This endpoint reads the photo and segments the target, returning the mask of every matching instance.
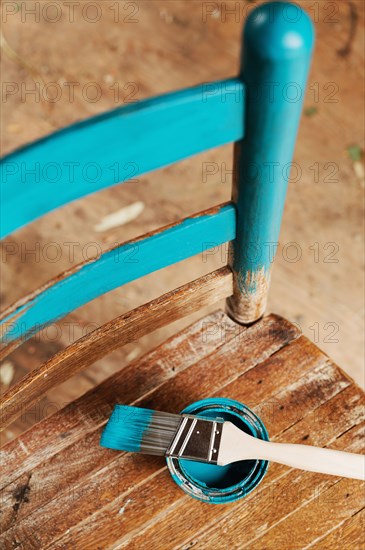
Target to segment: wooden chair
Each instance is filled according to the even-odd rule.
[[[4,548],[78,548],[82,549],[127,548],[240,548],[261,549],[337,548],[354,550],[363,547],[364,494],[361,482],[294,470],[272,464],[261,486],[243,500],[229,506],[211,506],[187,497],[172,481],[162,458],[118,453],[99,446],[100,434],[116,402],[176,412],[195,400],[216,395],[233,398],[250,406],[263,420],[273,440],[305,443],[360,452],[363,446],[364,400],[361,390],[291,323],[275,315],[264,315],[271,263],[269,243],[277,243],[290,165],[313,44],[312,23],[298,7],[277,3],[264,5],[252,13],[245,26],[242,68],[237,78],[203,85],[119,109],[61,131],[18,151],[3,160],[2,236],[6,235],[51,210],[87,194],[119,182],[122,178],[109,168],[116,161],[120,167],[132,162],[135,176],[224,143],[235,142],[235,172],[232,203],[220,205],[105,252],[100,258],[77,266],[10,307],[2,316],[3,357],[39,330],[96,297],[134,279],[201,252],[204,243],[232,243],[229,265],[187,284],[104,325],[74,343],[20,381],[1,398],[2,425],[6,426],[55,386],[122,345],[222,298],[227,298],[227,313],[218,311],[203,318],[56,413],[43,420],[2,449],[2,541]],[[71,184],[64,170],[56,183],[41,178],[48,162],[58,166],[67,161],[97,164],[101,172],[93,184],[80,172]],[[22,172],[38,163],[39,171]]]

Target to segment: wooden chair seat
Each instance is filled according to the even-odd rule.
[[[280,549],[322,548],[355,550],[364,547],[364,486],[358,481],[311,473],[271,464],[262,484],[247,497],[231,505],[217,506],[196,501],[184,494],[171,478],[163,458],[116,452],[98,446],[101,431],[116,403],[134,404],[176,413],[192,402],[205,397],[220,396],[235,399],[248,405],[263,419],[272,440],[317,445],[357,452],[364,446],[364,395],[358,387],[291,323],[275,315],[268,315],[248,328],[236,324],[220,310],[205,317],[170,339],[143,358],[132,363],[77,400],[36,425],[3,448],[1,457],[3,490],[2,547],[31,549],[48,548],[68,549],[145,548],[157,549],[220,548]]]

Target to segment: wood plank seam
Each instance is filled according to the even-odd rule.
[[[252,327],[249,329],[247,329],[251,332],[249,333],[253,333],[254,335],[256,328],[257,327]],[[292,336],[293,339],[294,334],[298,335],[298,334],[296,331]],[[284,345],[285,347],[285,342],[280,345],[282,346]],[[208,358],[204,358],[205,361]],[[193,365],[195,364],[191,365],[191,366],[195,366]],[[240,377],[240,374],[239,375]]]
[[[232,509],[226,514],[225,514],[223,510],[223,515],[219,516],[222,518],[226,515],[231,515],[237,514],[238,510],[242,507],[249,505],[249,500],[250,500],[256,496],[253,492],[252,494],[245,498],[245,501]],[[279,477],[274,477],[274,479],[269,481],[270,484],[275,482],[276,483],[278,479],[284,478],[285,476],[290,475],[291,471],[288,471],[290,472],[284,470],[283,474],[279,475]],[[184,501],[188,503],[189,501],[189,497],[184,497]],[[216,520],[213,520],[213,524],[215,527],[216,523]],[[123,539],[120,539],[117,544],[119,545]],[[322,405],[327,405],[328,402],[326,402]],[[181,502],[181,500],[178,501]],[[142,532],[143,534],[143,529]]]
[[[136,397],[133,401],[134,404],[140,402],[147,397],[156,392],[167,383],[168,383],[169,379],[163,381],[159,384],[151,389],[151,391],[146,392],[141,396]],[[210,357],[213,353],[217,353],[218,349],[229,346],[231,341],[230,337],[227,342],[225,341],[213,351],[206,355],[201,360],[209,363]],[[243,333],[255,334],[256,327],[250,327],[247,329],[243,328]],[[106,422],[107,418],[104,418],[102,422],[97,422],[95,426],[91,429],[97,429],[101,427]],[[189,368],[197,364],[197,361],[187,366]],[[94,394],[98,392],[96,388],[89,393]],[[82,396],[78,401],[78,402],[82,402],[83,398]],[[176,377],[176,372],[175,375],[170,377],[173,379]],[[47,422],[47,418],[43,422],[45,425]],[[286,344],[282,343],[280,349]],[[296,331],[294,334],[299,335]],[[186,369],[182,369],[181,372]],[[77,401],[75,403],[77,406]],[[6,452],[6,447],[4,449]],[[228,335],[231,336],[231,334]]]
[[[28,407],[38,401],[49,390],[64,381],[90,364],[117,349],[130,341],[145,335],[153,330],[166,325],[203,307],[228,296],[232,291],[232,275],[229,267],[224,267],[164,295],[117,318],[106,323],[78,340],[57,354],[38,368],[32,371],[3,395],[0,401],[0,409],[2,430],[23,412],[24,407]],[[133,328],[138,321],[138,329]]]
[[[329,493],[341,491],[343,486],[353,486],[358,492],[360,484],[343,478],[332,482],[318,495],[314,495],[314,497],[287,516],[283,518],[274,525],[266,532],[261,535],[254,540],[261,541],[261,540],[271,536],[272,535],[271,531],[276,531],[285,523],[295,516],[297,516],[299,511],[305,512],[305,509],[308,509],[317,500],[321,497],[326,498],[326,494]]]
[[[279,525],[288,518],[290,517],[306,506],[311,502],[316,499],[320,495],[316,494],[310,497],[302,502],[298,508],[296,508],[285,516],[281,518],[275,523],[270,526],[270,528],[262,533],[257,537],[253,539],[247,544],[244,545],[243,548],[246,548],[256,540],[258,540],[272,529]],[[329,489],[330,489],[336,484],[340,482],[340,479],[334,479],[333,482],[330,482],[330,485],[323,489],[320,494],[325,493]]]
[[[345,519],[340,523],[328,531],[322,536],[321,536],[316,539],[311,543],[302,550],[306,550],[313,547],[316,544],[321,541],[329,535],[342,527],[353,518],[359,514],[364,510],[365,510],[365,506],[358,511],[350,516],[350,518]],[[364,539],[365,539],[365,535],[363,534]]]
[[[227,511],[229,512],[223,516],[226,518],[233,515],[233,514],[238,512],[240,508],[246,504],[248,504],[248,501],[255,497],[253,493],[246,498],[244,503],[238,505],[235,511]],[[288,471],[284,471],[284,473],[277,478],[275,477],[269,480],[265,480],[265,482],[270,484],[276,483],[276,481],[285,477],[291,474],[292,470]],[[334,396],[323,404],[320,406],[327,405],[331,401],[335,399],[337,400],[339,395],[344,391],[346,391],[353,386],[348,386],[346,388]],[[341,436],[333,437],[328,441],[326,442],[326,446],[330,445],[330,444]],[[355,427],[359,425],[363,421],[360,419],[359,423],[355,425]],[[216,524],[213,522],[212,527],[214,529]],[[207,526],[205,526],[204,533],[205,531]],[[312,414],[312,410],[311,412],[308,414]],[[306,475],[312,475],[311,473]],[[354,426],[351,427],[353,430]],[[272,439],[275,440],[275,438]],[[209,530],[209,525],[208,528]]]
[[[97,387],[90,390],[84,395],[51,417],[45,419],[29,430],[29,433],[34,433],[34,430],[42,430],[42,427],[48,425],[50,421],[61,419],[62,414],[66,414],[72,410],[79,409],[85,404],[87,409],[94,406],[104,388],[108,387],[113,380],[117,377],[125,376],[126,369],[133,372],[135,367],[148,357],[153,356],[166,346],[173,344],[182,335],[173,336],[154,350],[143,357],[134,361],[128,365],[118,373],[110,377]],[[8,443],[0,452],[1,453],[7,453],[19,443],[26,450],[21,437],[16,440]],[[218,345],[214,339],[215,349],[227,344],[234,335],[229,331],[224,340],[220,339]],[[185,329],[182,333],[186,334],[193,328],[200,325],[200,320]],[[62,440],[64,449],[65,448],[75,442],[75,439]],[[209,319],[217,319],[217,314],[223,313],[218,311],[206,317]],[[169,377],[166,377],[153,388],[157,388],[163,385]],[[97,419],[94,426],[89,429],[93,430],[100,428],[100,424]],[[13,466],[16,455],[16,450],[14,455],[10,462],[11,471],[13,471]],[[185,361],[182,368],[189,367],[191,364]],[[58,451],[56,445],[52,445],[52,450]],[[82,418],[79,418],[74,421],[78,421],[78,427]],[[106,421],[107,415],[103,419],[102,426]],[[33,451],[32,458],[34,459],[36,455]],[[204,349],[207,349],[208,345],[204,344]],[[170,375],[172,378],[176,373]],[[247,330],[241,327],[240,330]],[[209,356],[210,352],[205,356]],[[233,324],[235,322],[229,321]],[[87,430],[85,433],[89,433]]]

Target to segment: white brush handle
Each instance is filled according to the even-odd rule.
[[[314,472],[356,479],[365,480],[365,456],[357,454],[305,445],[275,443],[269,442],[263,442],[256,458],[280,463],[292,467]]]
[[[276,443],[260,440],[243,432],[229,422],[224,422],[218,457],[218,464],[223,465],[240,460],[257,459],[272,461],[292,467],[315,472],[356,479],[365,480],[365,455],[363,455],[304,445]]]

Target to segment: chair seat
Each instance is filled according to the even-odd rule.
[[[171,478],[163,458],[116,452],[99,446],[100,434],[115,404],[125,403],[174,412],[199,399],[215,396],[228,397],[247,404],[263,419],[272,440],[315,445],[360,452],[364,443],[364,396],[360,389],[291,323],[275,315],[269,315],[247,329],[236,325],[221,310],[207,316],[173,337],[141,359],[132,363],[77,400],[38,424],[4,447],[1,458],[3,495],[2,532],[2,547],[31,549],[48,548],[96,549],[115,548],[187,549],[192,547],[215,549],[227,548],[272,549],[326,548],[357,549],[364,546],[364,487],[361,482],[296,470],[270,463],[268,472],[260,486],[245,498],[231,505],[214,506],[196,501],[184,494]]]

